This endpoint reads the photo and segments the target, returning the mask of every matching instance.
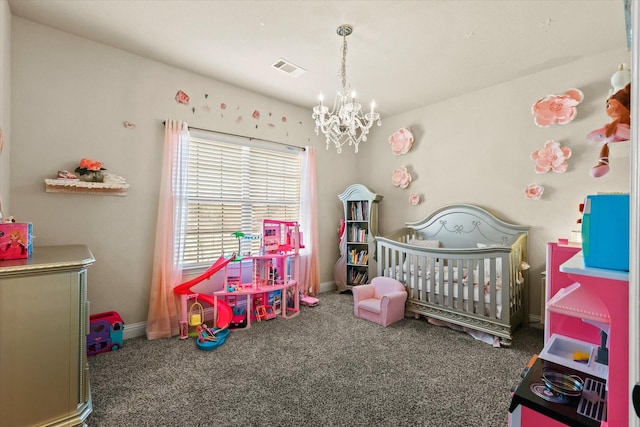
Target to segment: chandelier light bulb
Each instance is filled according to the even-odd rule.
[[[355,101],[356,92],[347,85],[346,74],[346,60],[347,46],[346,37],[353,33],[353,28],[347,24],[339,26],[336,33],[343,38],[341,71],[340,75],[342,86],[337,92],[332,110],[323,105],[323,97],[321,93],[319,97],[320,104],[314,107],[312,117],[315,121],[315,131],[318,136],[322,132],[325,136],[327,149],[333,144],[339,154],[344,144],[353,145],[357,154],[360,142],[365,142],[370,129],[375,121],[379,127],[381,124],[380,115],[375,112],[375,102],[372,100],[370,113],[365,114],[360,104]]]

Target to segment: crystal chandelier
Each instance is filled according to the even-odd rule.
[[[353,30],[352,26],[344,24],[337,28],[337,34],[343,37],[341,70],[340,74],[342,86],[338,91],[334,103],[333,109],[330,113],[328,107],[323,104],[323,95],[319,96],[320,104],[314,107],[312,117],[315,121],[315,131],[318,136],[320,130],[326,136],[326,149],[331,144],[335,145],[337,152],[341,153],[343,144],[353,145],[357,154],[360,142],[365,142],[370,129],[376,120],[379,127],[381,123],[379,114],[374,111],[375,102],[371,102],[371,112],[363,113],[361,105],[355,101],[355,91],[347,87],[346,76],[346,60],[347,46],[346,37],[351,34]]]

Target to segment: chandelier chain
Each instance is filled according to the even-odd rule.
[[[345,88],[346,86],[346,64],[347,46],[346,35],[347,37],[347,32],[343,32],[343,43],[342,52],[341,73],[341,77],[342,87]]]

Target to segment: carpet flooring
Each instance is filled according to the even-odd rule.
[[[87,421],[90,427],[137,426],[448,426],[506,427],[511,385],[518,382],[520,372],[530,358],[543,348],[543,331],[536,328],[522,329],[516,336],[511,347],[495,348],[464,333],[432,325],[422,319],[407,318],[386,328],[354,317],[352,294],[322,293],[318,307],[301,307],[301,313],[293,319],[278,318],[253,324],[248,330],[232,331],[224,344],[211,352],[197,349],[194,339],[182,340],[175,338],[149,341],[142,337],[126,340],[122,349],[89,357],[93,412]]]

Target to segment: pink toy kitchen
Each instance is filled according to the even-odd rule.
[[[547,252],[544,323],[544,347],[522,372],[520,383],[514,387],[509,412],[509,425],[514,427],[563,426],[628,427],[631,398],[629,379],[629,271],[629,194],[600,194],[587,196],[582,206],[581,241],[573,242],[563,239],[547,244]]]

